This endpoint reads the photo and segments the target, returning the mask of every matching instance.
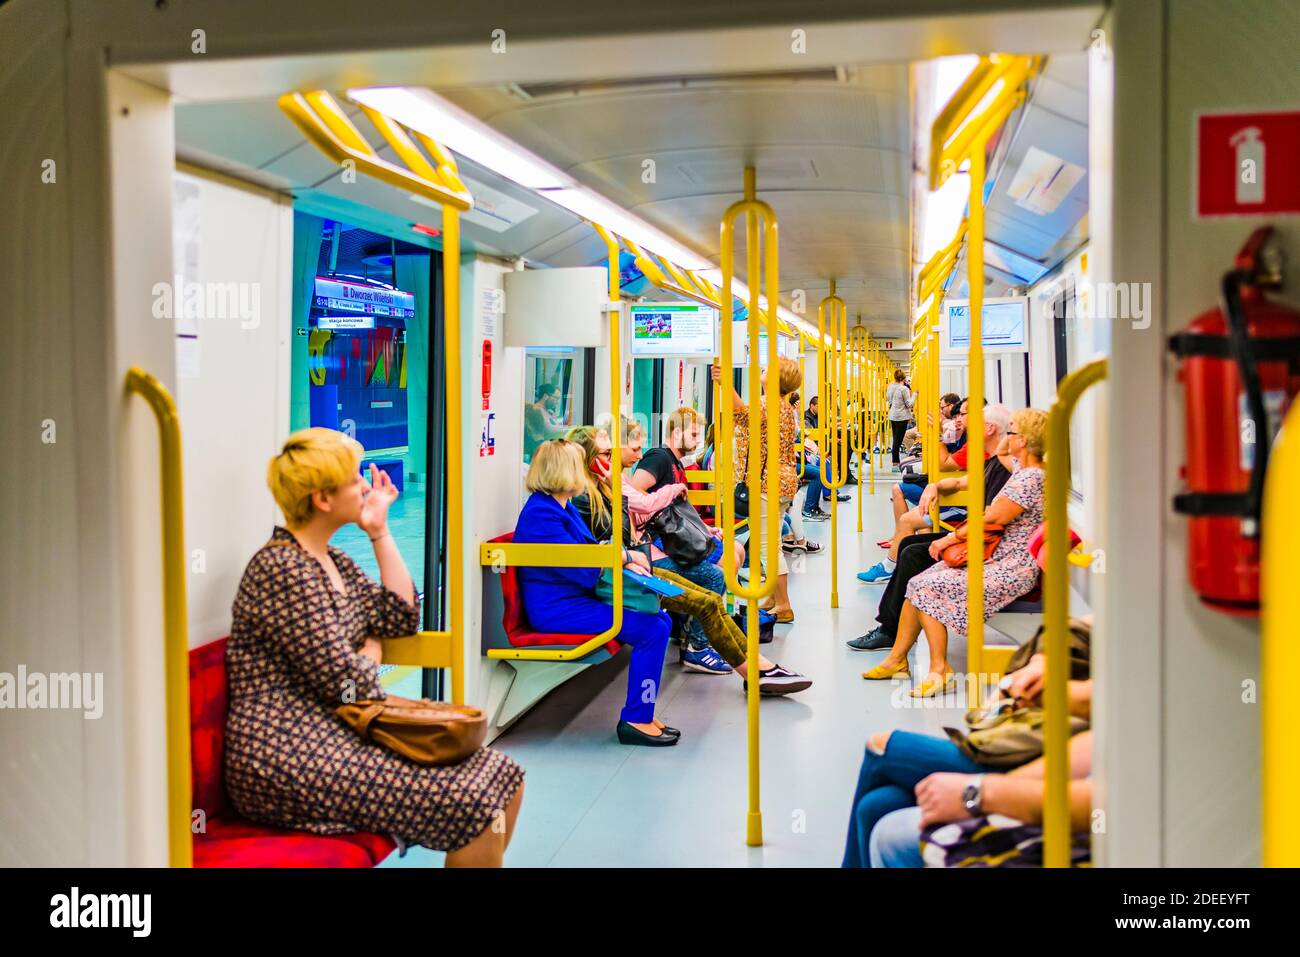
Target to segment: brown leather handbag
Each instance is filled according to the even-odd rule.
[[[425,700],[415,700],[389,695],[384,700],[366,699],[338,707],[335,713],[364,739],[380,744],[418,764],[430,766],[452,765],[463,761],[482,746],[486,735],[486,714],[479,708]]]
[[[1003,525],[992,523],[984,525],[984,557],[985,563],[989,561],[1001,540],[1005,529]],[[952,567],[966,567],[968,560],[968,542],[962,541],[947,547],[942,554],[943,562]],[[955,528],[964,527],[964,522]]]

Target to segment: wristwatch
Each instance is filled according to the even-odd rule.
[[[982,802],[983,792],[984,774],[979,774],[972,777],[970,781],[963,790],[961,796],[965,809],[970,816],[975,817],[983,814]]]

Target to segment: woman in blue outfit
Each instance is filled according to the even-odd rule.
[[[561,439],[541,443],[533,454],[525,485],[531,493],[521,512],[513,538],[516,543],[573,544],[595,544],[589,528],[569,500],[586,489],[585,462],[580,447]],[[653,615],[625,608],[618,640],[632,646],[625,704],[615,731],[621,744],[671,747],[680,740],[680,732],[661,723],[654,715],[672,618],[665,611]],[[594,590],[600,576],[599,568],[521,567],[518,571],[522,599],[529,621],[538,631],[555,633],[598,634],[612,627],[613,607],[595,597]],[[649,573],[648,561],[643,554],[624,551],[627,567]]]

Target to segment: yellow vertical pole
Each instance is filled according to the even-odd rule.
[[[448,556],[446,567],[449,616],[446,626],[452,637],[453,658],[452,679],[452,699],[456,704],[464,702],[464,644],[468,631],[464,617],[463,578],[463,440],[461,372],[460,275],[460,234],[459,211],[445,202],[442,206],[442,248],[444,303],[445,395],[446,411],[445,436],[447,476],[446,500]]]
[[[968,257],[968,272],[970,291],[970,340],[968,362],[969,381],[967,498],[968,588],[967,621],[968,695],[977,707],[981,704],[983,692],[984,582],[983,538],[984,534],[984,356],[982,344],[982,314],[984,283],[984,206],[985,154],[982,144],[970,156],[970,181]]]
[[[818,312],[819,334],[819,360],[825,372],[828,388],[823,388],[828,418],[823,433],[826,437],[826,447],[822,451],[821,476],[823,484],[830,490],[831,516],[831,549],[830,602],[831,608],[839,608],[838,583],[838,547],[837,514],[838,490],[845,485],[845,450],[840,434],[843,417],[843,387],[844,372],[842,347],[846,344],[846,314],[843,301],[836,294],[836,280],[831,278],[829,288],[829,295],[819,303]],[[829,322],[832,339],[828,345],[825,326]]]
[[[1043,700],[1045,714],[1044,735],[1044,865],[1048,867],[1069,867],[1071,843],[1068,798],[1069,765],[1068,756],[1069,723],[1067,685],[1069,666],[1068,494],[1071,469],[1069,429],[1071,416],[1082,393],[1107,375],[1107,360],[1098,358],[1065,377],[1058,387],[1058,397],[1048,415],[1046,443],[1047,454],[1044,505],[1047,558],[1044,579],[1044,614],[1046,667]]]
[[[857,498],[857,529],[860,534],[863,530],[863,453],[868,447],[868,415],[866,407],[866,385],[869,339],[866,328],[860,324],[860,315],[859,324],[853,328],[850,338],[853,358],[852,375],[853,421],[852,425],[853,449],[859,463]]]
[[[759,305],[760,289],[763,285],[773,318],[779,300],[777,219],[769,205],[756,199],[754,168],[746,167],[744,199],[728,207],[721,222],[722,322],[721,367],[731,368],[733,303],[731,291],[735,245],[735,220],[742,215],[746,216],[750,296],[748,307],[748,330],[752,363],[749,372],[748,422],[750,439],[746,481],[750,503],[750,578],[747,586],[739,581],[733,548],[735,539],[733,494],[720,496],[719,521],[724,533],[723,570],[730,590],[746,600],[747,661],[758,661],[758,601],[775,591],[780,547],[780,509],[773,503],[767,509],[767,522],[760,522],[758,512],[763,493],[759,470],[761,453],[756,455],[754,446],[761,432],[759,384],[758,335],[763,318]],[[779,499],[780,468],[779,453],[779,367],[777,357],[776,324],[771,321],[764,407],[767,423],[766,482],[770,499]],[[760,798],[760,737],[758,681],[749,682],[747,701],[749,803],[746,821],[746,840],[749,847],[763,844]],[[718,441],[716,483],[729,492],[735,487],[732,442]],[[719,389],[720,420],[729,426],[734,420],[733,389]],[[765,269],[761,274],[758,223],[763,220],[763,251]],[[765,554],[769,574],[763,579],[760,564]]]
[[[1300,402],[1291,409],[1269,455],[1262,519],[1262,558],[1261,567],[1262,635],[1261,666],[1262,863],[1266,867],[1300,867],[1300,816],[1296,812],[1296,794],[1300,792],[1300,762],[1295,745],[1295,729],[1300,723],[1300,699],[1290,691],[1294,676],[1300,672],[1300,603],[1294,583],[1292,533],[1295,490],[1300,487]]]
[[[592,223],[593,227],[606,243],[608,254],[608,274],[610,359],[611,423],[609,434],[611,445],[611,501],[618,504],[622,502],[621,481],[621,397],[623,377],[621,366],[621,302],[619,292],[619,243],[615,236],[599,224]],[[614,507],[611,516],[611,534],[612,604],[614,611],[611,628],[617,633],[621,629],[623,617],[623,578],[620,559],[623,547],[622,508]]]

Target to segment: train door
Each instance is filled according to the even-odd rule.
[[[440,259],[426,248],[341,221],[324,219],[299,211],[294,216],[293,323],[289,431],[318,426],[344,431],[364,446],[362,470],[368,474],[372,464],[387,473],[401,493],[389,510],[389,527],[424,602],[425,628],[438,629],[442,616],[443,455],[441,433],[443,389],[430,386],[440,379],[441,343]],[[381,666],[381,680],[392,693],[414,698],[440,693],[439,673],[406,666]],[[379,576],[372,547],[360,527],[346,526],[335,535],[332,544],[346,552],[376,581]]]

